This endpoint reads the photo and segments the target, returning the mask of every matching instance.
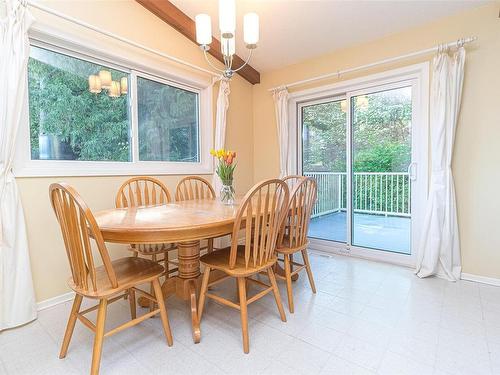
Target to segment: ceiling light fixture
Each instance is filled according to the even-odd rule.
[[[112,98],[116,98],[128,93],[128,77],[123,77],[118,81],[113,81],[111,72],[103,69],[99,71],[98,75],[89,75],[88,82],[89,90],[91,93],[100,94],[103,90],[107,91],[108,96]]]
[[[257,46],[259,39],[259,16],[255,13],[249,13],[244,16],[243,21],[244,41],[249,52],[248,56],[244,64],[236,69],[232,67],[235,50],[236,9],[235,0],[219,0],[219,26],[221,37],[221,51],[223,56],[224,68],[222,70],[215,67],[210,61],[207,53],[212,42],[212,28],[210,15],[204,14],[200,14],[195,17],[196,29],[196,40],[203,51],[208,64],[214,69],[220,72],[226,78],[230,78],[249,63],[253,51]]]

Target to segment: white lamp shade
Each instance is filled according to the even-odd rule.
[[[212,38],[211,19],[209,15],[205,14],[200,14],[195,17],[196,29],[196,40],[198,44],[203,45],[208,45],[212,42]]]
[[[255,13],[249,13],[244,16],[244,42],[248,45],[254,46],[258,43],[259,39],[259,16]]]
[[[102,70],[100,71],[99,72],[99,77],[101,82],[102,88],[107,89],[109,89],[111,86],[112,79],[111,72],[106,70]]]
[[[120,86],[121,94],[127,94],[128,90],[128,81],[127,77],[122,77],[120,81]]]
[[[356,99],[356,106],[360,108],[361,110],[365,110],[367,109],[369,105],[369,101],[367,96],[363,95],[362,96],[358,96]]]
[[[111,97],[115,98],[120,96],[121,95],[120,90],[120,83],[117,81],[112,81],[110,87],[108,95]]]
[[[89,84],[89,91],[92,93],[100,93],[102,90],[101,81],[98,75],[90,75],[88,80]]]
[[[219,0],[219,27],[222,34],[224,38],[229,38],[234,36],[236,27],[236,11],[235,0]]]
[[[346,113],[347,111],[347,100],[342,100],[340,103],[342,112]]]
[[[223,55],[227,56],[231,56],[235,54],[235,37],[231,38],[227,39],[228,38],[221,37],[221,48]]]

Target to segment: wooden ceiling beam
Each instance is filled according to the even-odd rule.
[[[135,0],[140,4],[193,42],[196,43],[196,37],[195,22],[178,8],[168,0]],[[260,73],[249,65],[247,65],[237,73],[252,84],[260,83]],[[208,52],[218,60],[223,62],[223,54],[222,56],[220,41],[214,37]],[[233,66],[236,68],[244,64],[244,60],[237,55],[233,55]]]

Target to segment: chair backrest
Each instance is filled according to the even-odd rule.
[[[282,247],[285,242],[288,248],[302,248],[307,246],[308,241],[307,236],[310,219],[317,195],[317,184],[315,180],[311,178],[305,178],[298,182],[292,190],[290,196],[289,208],[280,233],[278,246]]]
[[[165,204],[171,202],[171,196],[166,186],[162,182],[155,178],[147,176],[140,176],[131,178],[123,183],[119,189],[116,196],[115,204],[117,208],[143,206],[149,206]]]
[[[307,178],[307,177],[300,175],[290,175],[288,176],[287,176],[282,179],[288,186],[291,193],[291,191],[296,185],[302,181]]]
[[[229,265],[232,270],[235,266],[237,257],[238,239],[238,234],[242,228],[245,232],[244,256],[245,262],[245,268],[259,266],[265,264],[274,255],[279,232],[286,213],[289,200],[289,190],[286,184],[281,180],[277,179],[273,179],[258,183],[246,194],[241,203],[237,213],[233,229]]]
[[[216,196],[213,188],[209,182],[203,178],[196,176],[187,176],[179,181],[179,183],[177,184],[175,196],[176,201],[181,201],[197,199],[215,199]]]
[[[91,239],[95,241],[103,264],[105,268],[110,284],[114,287],[118,287],[116,276],[112,266],[110,257],[101,234],[94,217],[91,211],[81,197],[73,187],[65,183],[56,183],[50,185],[49,192],[51,203],[60,226],[72,274],[74,284],[80,289],[97,291],[98,287],[98,280],[96,279],[95,262],[91,245]]]

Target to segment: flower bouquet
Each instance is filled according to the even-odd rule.
[[[222,149],[218,150],[211,149],[210,154],[217,159],[217,163],[216,172],[222,182],[222,187],[220,191],[220,200],[225,204],[230,205],[234,204],[235,196],[235,192],[233,186],[233,175],[236,165],[235,161],[236,157],[236,152],[231,151]]]

